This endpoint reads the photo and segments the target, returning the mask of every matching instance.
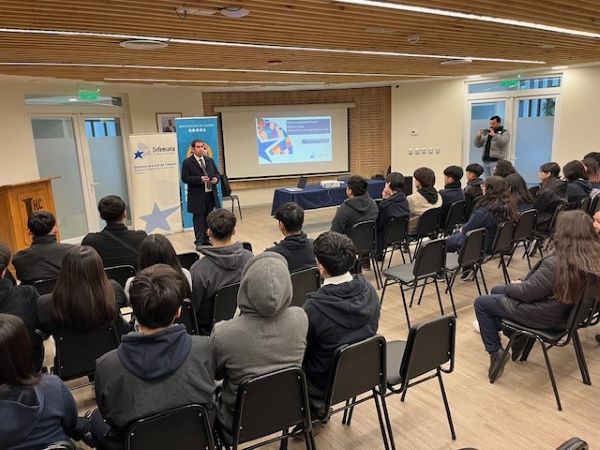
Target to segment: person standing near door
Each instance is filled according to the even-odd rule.
[[[195,244],[197,247],[210,244],[207,234],[207,216],[214,208],[220,208],[220,202],[217,193],[216,186],[220,181],[221,177],[217,167],[213,159],[208,156],[208,152],[202,140],[195,140],[191,142],[192,155],[183,161],[181,173],[182,182],[188,185],[187,194],[187,211],[193,214],[193,222],[195,237]]]
[[[496,115],[490,118],[490,125],[488,129],[480,129],[475,138],[474,145],[478,148],[484,148],[482,158],[484,170],[484,178],[490,177],[493,173],[496,162],[507,157],[508,153],[508,146],[510,139],[510,133],[502,126],[500,117]]]

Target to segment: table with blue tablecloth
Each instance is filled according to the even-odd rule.
[[[283,203],[290,202],[296,202],[305,210],[336,206],[342,204],[346,198],[346,183],[342,183],[341,187],[333,188],[323,188],[318,184],[314,184],[306,185],[302,191],[290,191],[285,188],[279,188],[274,191],[274,195],[271,214],[274,215],[276,211]],[[381,199],[384,184],[384,180],[368,180],[368,192],[372,199]]]

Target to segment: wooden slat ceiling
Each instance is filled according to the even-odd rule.
[[[265,0],[181,0],[38,0],[34,1],[2,0],[1,5],[0,28],[110,33],[285,46],[343,49],[546,61],[546,66],[522,63],[476,61],[466,65],[442,66],[440,60],[409,57],[364,55],[170,43],[168,48],[148,52],[124,49],[118,46],[119,38],[44,35],[0,32],[0,73],[6,74],[103,81],[107,78],[118,79],[187,80],[168,84],[220,86],[231,80],[241,87],[245,82],[289,84],[391,83],[407,76],[457,76],[568,65],[600,61],[599,40],[476,21],[350,5],[322,0],[269,1]],[[600,1],[584,0],[506,0],[500,3],[480,0],[411,0],[404,3],[534,22],[600,33]],[[250,10],[250,15],[240,19],[227,18],[218,13],[209,17],[191,16],[181,20],[174,10],[180,6],[210,8],[241,6]],[[254,70],[328,72],[333,74],[296,74],[244,72],[223,72],[215,69],[250,69]],[[421,39],[416,45],[409,44],[406,37],[417,33]],[[8,66],[1,63],[45,63],[50,65],[34,66],[30,65]],[[144,67],[93,67],[106,64]],[[268,60],[281,60],[282,64],[273,67]],[[144,66],[162,66],[170,69],[149,68]],[[92,65],[78,68],[77,63]],[[342,72],[356,75],[335,75]],[[197,68],[216,70],[191,70]]]

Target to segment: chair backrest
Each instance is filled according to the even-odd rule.
[[[446,315],[427,322],[423,322],[412,326],[409,333],[399,372],[404,384],[410,382],[410,380],[436,369],[449,362],[451,366],[443,371],[449,372],[453,370],[454,364],[456,325],[456,319],[452,316]]]
[[[328,385],[325,396],[326,403],[325,410],[327,415],[331,406],[370,391],[375,387],[380,388],[380,392],[385,392],[386,380],[386,341],[382,336],[376,335],[353,344],[342,346],[336,350],[331,364]]]
[[[519,242],[533,239],[537,221],[537,212],[534,208],[523,212],[520,216],[515,229],[513,239],[514,242]]]
[[[350,232],[349,236],[355,246],[357,253],[361,253],[374,252],[376,249],[376,225],[375,221],[363,221],[355,224]]]
[[[467,207],[467,203],[466,200],[460,200],[452,203],[450,206],[445,218],[445,221],[443,225],[445,231],[451,232],[460,224],[464,223],[464,219]]]
[[[599,281],[598,278],[592,275],[588,275],[586,279],[586,284],[580,295],[579,300],[576,304],[572,306],[567,322],[566,329],[569,333],[569,339],[571,338],[573,333],[579,328],[580,324],[588,322],[591,320],[591,316],[595,313],[596,298],[595,294],[597,291],[596,286]]]
[[[198,261],[199,257],[198,253],[194,252],[190,252],[186,253],[180,254],[177,255],[179,260],[182,267],[189,270],[193,264],[197,261]]]
[[[598,209],[598,204],[600,200],[600,195],[598,194],[596,194],[593,198],[591,202],[589,207],[588,212],[590,216],[593,216]]]
[[[249,242],[242,242],[242,244],[243,248],[251,252],[253,252],[253,248],[251,243]]]
[[[48,294],[52,292],[56,284],[57,280],[58,279],[54,278],[52,279],[42,280],[38,280],[33,283],[33,287],[35,287],[39,294],[42,295]]]
[[[398,245],[404,241],[408,232],[408,225],[409,217],[392,217],[389,221],[386,227],[384,242],[384,247],[388,247],[395,244]]]
[[[508,221],[499,224],[497,228],[496,234],[492,246],[491,251],[493,255],[504,254],[510,253],[512,249],[513,245],[513,238],[516,225],[514,221]]]
[[[590,196],[588,196],[586,197],[580,201],[578,209],[583,211],[587,213],[588,212],[590,208],[591,200],[592,200]]]
[[[199,335],[199,327],[197,322],[197,318],[194,310],[193,305],[190,299],[184,299],[183,303],[180,317],[176,321],[176,323],[183,324],[186,328],[188,334],[193,335]]]
[[[474,198],[467,202],[467,205],[464,218],[465,222],[467,222],[471,216],[475,206],[479,200],[482,196],[483,195],[481,195]]]
[[[109,267],[104,269],[105,272],[108,278],[114,280],[123,287],[125,287],[126,282],[130,277],[134,277],[136,274],[136,270],[133,266],[127,265],[121,265],[119,266]]]
[[[433,237],[437,232],[438,227],[439,219],[441,212],[440,208],[432,208],[427,210],[419,217],[417,227],[416,235],[419,237]]]
[[[321,285],[321,279],[319,271],[316,267],[309,267],[309,268],[298,271],[291,274],[291,278],[293,290],[293,294],[292,301],[290,306],[296,306],[303,307],[307,294],[317,291]]]
[[[219,321],[232,319],[234,317],[237,306],[237,296],[240,286],[240,282],[220,287],[214,297],[213,316],[213,324]]]
[[[574,437],[565,442],[559,446],[556,450],[588,450],[588,444],[580,438]]]
[[[213,450],[215,447],[212,430],[208,414],[205,407],[201,405],[194,404],[174,409],[139,420],[129,427],[125,439],[126,450],[162,450],[170,448],[180,450],[196,450],[200,449]]]
[[[555,228],[557,219],[559,214],[564,211],[568,210],[568,204],[564,203],[560,203],[556,208],[551,218],[550,224],[548,229],[551,234],[553,233]]]
[[[238,389],[232,430],[234,438],[234,443],[242,443],[272,434],[301,424],[310,427],[310,417],[305,377],[301,367],[290,367],[259,376],[243,382]]]
[[[443,271],[445,264],[445,259],[446,255],[445,250],[445,239],[438,239],[434,240],[431,240],[422,245],[416,256],[412,274],[417,278],[428,276],[432,276]]]
[[[231,187],[227,176],[224,172],[222,175],[221,173],[221,189],[223,197],[227,197],[231,195],[232,192]]]
[[[480,228],[467,232],[466,235],[465,240],[459,252],[458,260],[460,267],[470,265],[475,263],[479,263],[483,260],[485,251],[485,228]]]
[[[76,450],[76,448],[72,441],[60,441],[49,445],[43,448],[43,450]]]
[[[84,334],[78,334],[66,330],[62,330],[54,334],[56,349],[56,353],[54,363],[54,373],[65,381],[93,374],[96,367],[96,359],[119,346],[119,337],[113,324],[90,333]],[[116,320],[122,320],[118,316]]]

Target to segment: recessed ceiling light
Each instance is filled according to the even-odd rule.
[[[472,63],[472,60],[468,59],[449,59],[441,62],[440,64],[445,66],[456,65],[463,65]]]
[[[225,7],[220,9],[220,13],[224,16],[231,18],[241,18],[246,16],[251,12],[247,9],[242,7]]]
[[[407,37],[407,41],[411,44],[417,44],[420,40],[420,36],[417,34],[409,34]]]
[[[563,70],[568,69],[569,66],[565,65],[559,65],[551,67],[551,70]]]
[[[162,41],[150,40],[146,39],[144,40],[129,40],[123,41],[119,43],[120,46],[128,49],[137,50],[153,50],[160,49],[168,47],[168,43]]]
[[[369,0],[335,0],[339,3],[393,9],[402,11],[443,16],[469,20],[489,22],[518,27],[571,35],[575,36],[591,38],[600,38],[600,33],[590,32],[525,21],[462,12],[397,3]]]
[[[482,75],[471,75],[467,76],[467,79],[473,80],[474,79],[478,79],[482,78]]]
[[[79,100],[76,98],[69,98],[68,101],[71,102],[76,102]]]
[[[540,44],[539,47],[543,49],[551,49],[555,48],[555,46],[551,44]]]

